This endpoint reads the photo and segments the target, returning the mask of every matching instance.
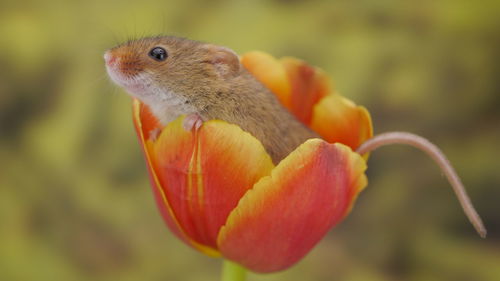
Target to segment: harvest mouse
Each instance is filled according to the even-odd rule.
[[[128,93],[150,107],[152,113],[164,126],[181,115],[187,115],[183,127],[188,130],[200,128],[203,121],[218,119],[237,125],[258,139],[276,164],[307,139],[319,137],[284,108],[273,94],[241,65],[238,55],[230,49],[216,45],[170,36],[157,36],[130,41],[106,51],[104,56],[108,74],[115,83],[126,89]]]

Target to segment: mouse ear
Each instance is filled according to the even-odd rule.
[[[240,71],[241,66],[239,57],[235,52],[228,48],[223,47],[219,46],[211,45],[209,47],[212,57],[211,61],[215,68],[215,70],[220,76],[228,78],[229,77],[236,76]]]

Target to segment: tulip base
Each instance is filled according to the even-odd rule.
[[[224,259],[223,263],[222,272],[222,276],[221,281],[245,281],[246,279],[246,269],[243,267],[233,262]]]

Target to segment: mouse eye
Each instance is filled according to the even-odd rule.
[[[168,56],[168,55],[165,49],[160,47],[155,47],[149,52],[149,56],[158,61],[164,61]]]

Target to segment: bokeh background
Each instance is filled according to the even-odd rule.
[[[406,147],[383,148],[373,154],[369,162],[369,186],[361,195],[350,216],[330,233],[303,261],[285,272],[268,275],[250,274],[249,281],[311,280],[500,280],[500,58],[500,2],[495,0],[399,1],[193,1],[130,1],[0,0],[0,281],[63,280],[146,280],[219,280],[220,260],[206,257],[181,243],[168,232],[155,207],[143,160],[132,125],[130,98],[107,79],[102,58],[104,50],[124,40],[154,34],[173,34],[229,46],[240,53],[256,49],[264,50],[276,56],[290,55],[302,58],[324,69],[333,78],[337,91],[370,109],[376,131],[405,130],[424,135],[439,145],[454,163],[489,231],[488,239],[481,240],[465,218],[451,189],[434,164],[419,151]]]

